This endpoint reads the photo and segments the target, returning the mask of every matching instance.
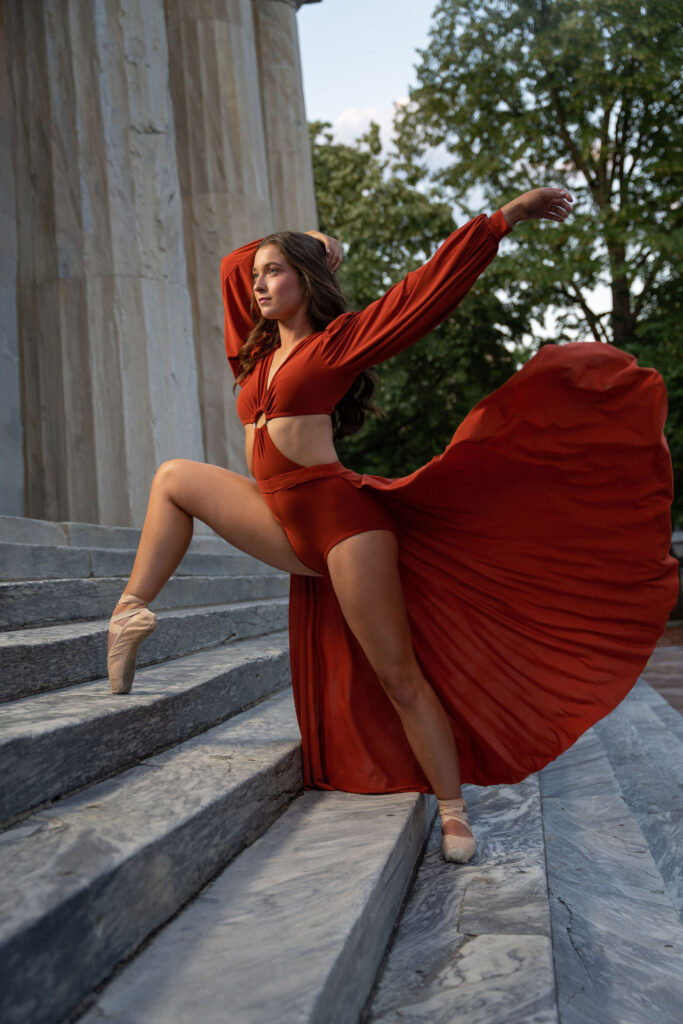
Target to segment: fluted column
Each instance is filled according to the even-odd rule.
[[[14,180],[11,156],[11,115],[2,4],[0,0],[0,240],[0,378],[0,515],[22,516],[23,512],[23,464],[20,402],[18,333],[16,303],[16,275],[17,259],[15,197]]]
[[[18,246],[18,300],[27,474],[26,514],[30,516],[140,526],[152,476],[159,462],[174,455],[203,459],[196,370],[169,81],[163,0],[29,0],[4,0],[14,108]]]
[[[243,431],[236,414],[232,389],[234,381],[226,360],[223,335],[224,326],[220,285],[220,261],[227,252],[273,229],[253,18],[250,0],[212,0],[211,5],[175,0],[166,0],[166,9],[172,94],[175,114],[177,156],[184,215],[184,233],[193,312],[206,461],[245,471]]]
[[[254,10],[271,200],[276,229],[306,230],[317,225],[311,155],[305,110],[295,9],[296,4],[287,0],[252,0]]]

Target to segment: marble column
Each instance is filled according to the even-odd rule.
[[[23,512],[23,464],[20,401],[18,333],[16,302],[17,247],[14,179],[11,155],[11,111],[5,51],[3,9],[0,2],[0,237],[2,241],[0,248],[0,515],[22,516]]]
[[[166,0],[171,90],[175,115],[177,161],[184,216],[184,236],[192,304],[204,442],[207,461],[245,472],[243,429],[236,415],[233,391],[234,379],[225,358],[223,313],[220,286],[220,261],[227,252],[274,229],[270,194],[251,0],[215,0],[189,3],[184,0]]]
[[[306,230],[317,226],[311,154],[305,111],[295,8],[297,4],[288,0],[252,0],[254,11],[271,202],[276,230]]]
[[[3,6],[12,86],[18,250],[17,297],[22,368],[26,474],[25,514],[33,517],[141,526],[152,476],[160,461],[176,455],[203,460],[197,377],[168,69],[168,52],[163,0],[31,0],[6,0]]]

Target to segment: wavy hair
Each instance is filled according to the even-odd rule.
[[[320,240],[301,232],[285,231],[271,234],[263,239],[259,248],[269,245],[276,245],[290,264],[297,272],[302,288],[307,318],[315,332],[324,330],[332,320],[347,310],[346,300],[326,261],[325,246]],[[370,400],[379,377],[370,371],[365,371],[358,375],[347,392],[337,404],[332,415],[333,435],[335,441],[355,433],[362,427],[366,414],[381,415],[381,410]],[[242,369],[235,382],[235,388],[244,381],[259,361],[281,345],[278,321],[264,318],[252,294],[251,310],[254,326],[238,353]]]

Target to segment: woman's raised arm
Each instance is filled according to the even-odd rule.
[[[258,239],[232,252],[223,259],[221,265],[221,283],[225,316],[225,344],[228,361],[235,376],[242,372],[238,353],[254,325],[251,311],[252,291],[252,273],[254,256],[262,239]]]
[[[381,297],[360,312],[343,314],[331,323],[324,335],[323,352],[330,363],[360,371],[385,360],[407,347],[431,331],[453,311],[497,253],[499,242],[519,220],[546,217],[560,221],[568,215],[571,198],[565,189],[539,189],[519,197],[489,217],[482,214],[455,231],[423,266],[409,273]]]

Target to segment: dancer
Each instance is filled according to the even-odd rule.
[[[416,790],[438,796],[445,860],[465,863],[477,849],[461,791],[461,780],[483,784],[518,781],[556,756],[624,697],[655,644],[675,599],[674,569],[668,551],[671,469],[662,435],[665,397],[660,377],[609,345],[580,344],[547,347],[468,416],[443,454],[401,481],[358,475],[339,463],[333,440],[358,425],[367,406],[365,371],[426,335],[453,310],[497,252],[499,242],[519,220],[547,219],[562,223],[571,211],[571,195],[563,188],[541,188],[520,196],[490,217],[481,214],[452,234],[429,261],[360,313],[347,313],[334,277],[343,257],[339,242],[318,232],[281,232],[245,246],[225,258],[222,269],[227,355],[240,387],[237,410],[246,429],[247,463],[257,482],[218,467],[176,458],[161,465],[154,479],[134,569],[112,617],[108,665],[112,692],[130,691],[138,643],[155,628],[156,618],[147,607],[179,564],[191,540],[195,516],[237,547],[290,574],[290,646],[295,704],[302,735],[305,786],[370,793]]]

